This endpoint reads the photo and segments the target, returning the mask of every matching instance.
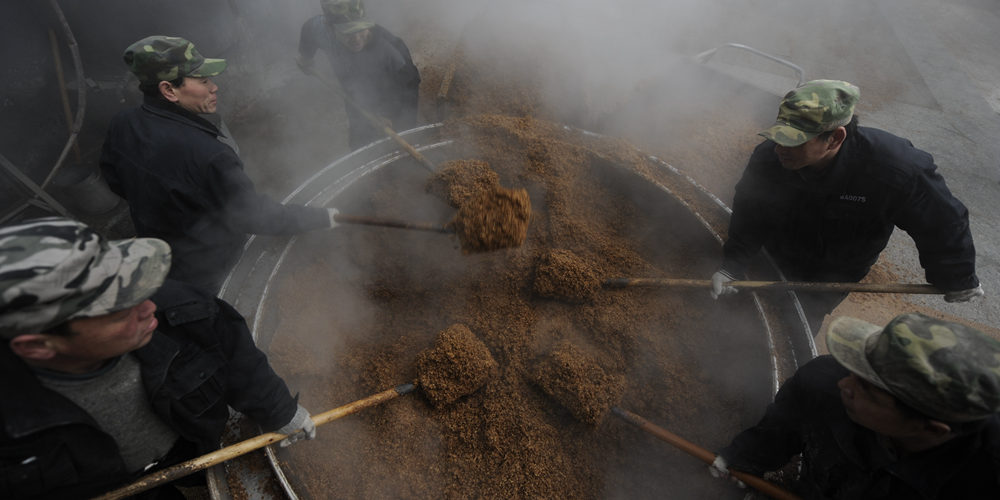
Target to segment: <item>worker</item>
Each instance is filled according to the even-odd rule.
[[[111,122],[100,159],[103,174],[112,191],[127,200],[137,236],[161,238],[171,245],[174,259],[169,278],[191,283],[215,294],[238,258],[248,234],[288,235],[335,226],[336,209],[281,204],[258,192],[245,172],[242,161],[217,127],[205,118],[216,112],[218,86],[210,79],[224,72],[226,60],[204,58],[191,42],[182,38],[165,36],[150,36],[134,43],[125,50],[123,60],[138,80],[145,99],[140,106],[120,112]]]
[[[975,250],[966,207],[952,195],[929,154],[914,147],[909,141],[878,129],[858,126],[855,108],[861,94],[857,87],[845,81],[812,80],[786,94],[780,104],[775,125],[759,134],[767,139],[755,148],[736,188],[722,264],[712,278],[712,298],[737,292],[728,282],[744,278],[749,262],[764,247],[788,280],[814,282],[857,282],[866,276],[897,226],[906,231],[915,242],[927,281],[942,291],[946,302],[964,302],[985,295],[975,270]],[[824,318],[847,296],[842,292],[797,292],[813,335],[818,334]]]
[[[30,220],[0,228],[0,378],[0,498],[87,498],[123,485],[147,473],[217,450],[231,407],[251,417],[265,429],[291,435],[282,444],[315,437],[315,424],[270,366],[264,354],[256,348],[243,318],[228,304],[191,285],[165,279],[170,265],[170,247],[162,240],[148,238],[108,241],[80,222],[56,217]],[[150,498],[184,498],[170,484]],[[205,480],[203,474],[187,481]]]
[[[717,456],[709,470],[715,477],[729,477],[729,468],[757,475],[780,468],[801,453],[799,475],[786,486],[805,499],[942,499],[1000,499],[1000,343],[973,328],[915,313],[898,315],[883,328],[858,319],[841,316],[832,320],[827,337],[828,354],[809,361],[784,383],[758,424],[738,434]]]
[[[315,74],[314,56],[318,49],[324,51],[345,95],[357,105],[344,103],[349,123],[349,146],[354,150],[386,136],[384,126],[397,130],[407,130],[417,125],[420,76],[405,43],[383,27],[364,18],[364,8],[360,0],[320,0],[323,13],[306,21],[301,30],[297,61],[300,69],[307,74]],[[382,122],[383,127],[373,123],[364,113],[369,113]]]

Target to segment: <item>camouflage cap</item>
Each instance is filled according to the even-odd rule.
[[[828,351],[845,367],[859,376],[890,393],[904,403],[927,416],[947,422],[964,422],[982,419],[1000,411],[1000,343],[973,328],[915,313],[899,315],[883,328],[855,318],[838,317],[830,325],[827,337]]]
[[[359,20],[365,17],[365,8],[362,0],[320,0],[320,4],[323,12],[329,19],[332,23],[336,24]]]
[[[775,125],[758,134],[783,146],[794,147],[803,144],[820,134],[848,124],[852,119],[855,107],[860,97],[859,88],[847,82],[832,80],[812,80],[787,93],[781,101]]]
[[[151,238],[108,241],[82,223],[64,218],[52,217],[31,220],[15,225],[0,228],[0,338],[11,339],[24,333],[39,333],[70,319],[96,316],[135,306],[148,298],[162,285],[170,266],[170,248],[164,241]]]
[[[225,59],[206,59],[195,49],[194,44],[183,38],[164,36],[150,36],[136,42],[129,46],[123,54],[123,60],[139,80],[141,85],[157,84],[161,81],[172,81],[182,77],[208,77],[215,76],[223,72],[227,66]]]
[[[375,23],[365,20],[357,20],[333,25],[337,35],[340,36],[353,34],[366,29],[369,29],[375,26]]]

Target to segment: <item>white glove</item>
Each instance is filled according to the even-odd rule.
[[[335,220],[335,216],[340,213],[337,209],[333,208],[327,208],[329,218],[330,228],[334,228],[338,226],[338,224]]]
[[[968,302],[975,298],[985,296],[985,292],[980,284],[974,288],[965,290],[953,291],[946,292],[944,295],[944,300],[949,303],[964,302]]]
[[[726,285],[728,283],[735,280],[736,278],[726,270],[722,269],[713,274],[711,279],[712,285],[711,297],[716,300],[719,296],[734,294],[739,291],[735,287]]]
[[[730,480],[740,488],[745,488],[746,486],[743,482],[731,476],[726,460],[720,455],[716,455],[715,459],[708,468],[711,475],[715,478],[727,479]]]
[[[274,432],[287,435],[289,436],[278,444],[282,447],[286,447],[303,438],[310,440],[314,439],[316,435],[316,427],[308,411],[303,406],[298,405],[297,409],[291,420],[286,424]]]

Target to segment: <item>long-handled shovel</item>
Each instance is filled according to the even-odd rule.
[[[336,84],[312,70],[309,74],[313,75],[318,79],[327,87],[343,99],[360,113],[375,127],[381,130],[407,152],[412,157],[433,173],[437,171],[437,167],[400,136],[382,120],[363,107],[348,95]]]
[[[417,379],[425,394],[434,406],[445,405],[476,391],[496,375],[496,363],[487,347],[466,328],[463,336],[445,331],[439,333],[432,348],[427,349],[418,356]],[[94,500],[108,500],[124,498],[250,452],[286,438],[285,434],[271,432],[254,437],[148,475],[128,485],[99,496]],[[414,391],[418,384],[406,383],[311,417],[315,425],[319,426]],[[465,365],[473,366],[482,372],[474,376],[469,373]],[[485,367],[493,367],[489,371]]]
[[[897,293],[912,294],[944,294],[937,287],[927,284],[885,283],[816,282],[766,281],[737,281],[726,282],[726,286],[732,286],[738,289],[786,291],[785,290],[827,292]],[[711,288],[712,284],[710,280],[665,278],[614,278],[604,280],[601,285],[605,288],[614,289],[637,287],[668,287]]]
[[[405,229],[410,229],[427,231],[445,233],[455,233],[454,229],[445,226],[426,223],[418,223],[392,219],[367,216],[339,214],[334,215],[334,220],[339,223],[350,224],[369,225]]]
[[[616,406],[611,408],[611,412],[617,416],[643,430],[693,456],[709,465],[713,463],[715,455],[711,452],[667,430],[652,423],[636,414]],[[757,476],[736,470],[730,469],[730,474],[747,485],[769,496],[779,500],[801,500],[798,496]]]
[[[243,441],[145,476],[130,484],[97,497],[96,500],[108,500],[124,498],[180,478],[285,439],[288,435],[275,432],[270,432]],[[375,394],[311,417],[315,425],[319,426],[370,407],[377,405],[413,391],[416,386],[410,382]]]
[[[661,439],[675,446],[708,464],[712,464],[715,458],[713,453],[651,423],[639,416],[615,406],[625,389],[625,378],[623,374],[617,374],[606,371],[598,361],[568,341],[561,341],[549,352],[535,359],[528,372],[529,376],[540,389],[568,410],[579,421],[593,425],[599,424],[609,411]],[[730,470],[732,475],[751,487],[780,500],[792,500],[798,497],[763,479],[747,473]]]

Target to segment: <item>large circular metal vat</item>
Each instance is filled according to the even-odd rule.
[[[628,380],[620,405],[709,449],[723,446],[734,433],[758,419],[778,384],[814,352],[792,294],[742,294],[723,302],[713,301],[706,290],[636,289],[604,292],[593,304],[569,304],[533,296],[531,286],[533,258],[553,242],[617,269],[644,269],[647,276],[707,278],[718,263],[728,212],[724,204],[668,163],[589,132],[555,126],[559,144],[587,144],[585,172],[548,173],[563,186],[587,186],[580,193],[596,193],[575,213],[589,225],[567,228],[558,208],[575,202],[515,165],[533,165],[557,149],[513,142],[508,150],[485,151],[475,136],[437,123],[400,134],[437,166],[450,160],[488,157],[506,186],[527,188],[533,200],[533,225],[523,248],[465,256],[446,235],[383,228],[347,227],[289,238],[251,238],[221,293],[246,316],[259,345],[306,406],[317,413],[413,379],[409,365],[418,350],[429,347],[436,332],[456,322],[468,325],[490,348],[501,367],[501,378],[450,408],[433,408],[419,393],[320,428],[318,440],[269,453],[274,470],[239,459],[210,475],[216,498],[292,498],[561,496],[644,497],[739,498],[742,494],[707,477],[701,463],[610,416],[595,426],[579,422],[529,383],[530,359],[558,338],[624,354],[611,362]],[[424,191],[430,173],[388,138],[365,147],[319,171],[285,201],[424,222],[445,223],[454,209]],[[774,278],[778,275],[763,260],[754,271],[755,277]],[[515,118],[503,118],[503,136],[523,126]],[[604,236],[629,242],[625,250],[604,244]],[[620,148],[604,155],[603,147]]]

